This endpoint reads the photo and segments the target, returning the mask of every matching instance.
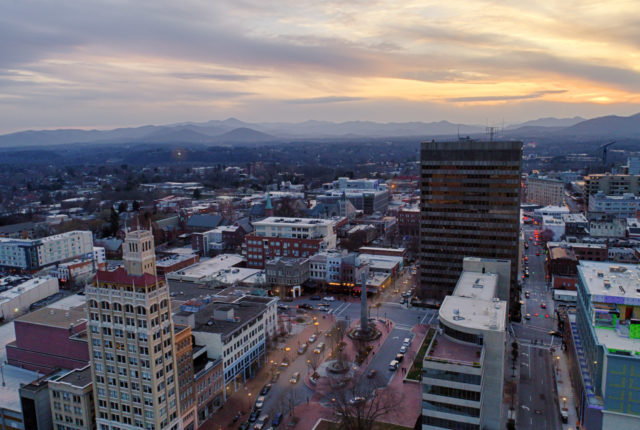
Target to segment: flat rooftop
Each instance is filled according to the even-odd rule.
[[[640,269],[638,265],[607,262],[600,262],[581,260],[578,266],[578,274],[584,286],[591,294],[591,301],[594,303],[606,303],[625,304],[635,306],[640,306]]]
[[[195,326],[192,331],[219,333],[225,338],[264,313],[267,309],[265,304],[248,301],[239,301],[232,303],[212,303],[199,310],[195,315]],[[233,311],[234,320],[213,319],[214,310],[225,310],[232,307]]]
[[[64,383],[69,384],[76,387],[85,387],[92,383],[91,368],[90,364],[82,369],[75,369],[69,372],[58,378],[55,382]]]
[[[628,333],[624,335],[618,330],[594,327],[598,342],[603,345],[608,349],[624,351],[628,351],[632,354],[640,354],[640,339],[632,339],[628,337]],[[627,331],[628,331],[628,327],[626,327]]]
[[[449,325],[454,325],[470,329],[504,331],[506,322],[507,306],[506,301],[485,301],[472,297],[454,296],[446,296],[439,310],[439,319],[446,320]]]
[[[28,313],[18,318],[17,321],[50,326],[69,329],[71,325],[75,326],[83,322],[87,322],[87,316],[84,307],[71,308],[66,310],[48,307]]]
[[[299,227],[312,227],[320,225],[328,226],[334,224],[336,220],[328,219],[302,218],[283,217],[268,217],[260,221],[257,221],[252,223],[255,228],[259,226],[285,226],[289,225]]]
[[[15,411],[22,411],[21,406],[19,390],[22,385],[28,384],[37,379],[40,375],[36,372],[9,365],[3,365],[3,374],[5,385],[0,387],[0,405],[5,408]]]
[[[457,342],[442,334],[436,334],[435,340],[431,347],[427,352],[425,357],[441,360],[469,363],[480,362],[482,351],[482,346],[468,343]]]
[[[463,271],[459,278],[452,296],[465,297],[483,301],[490,302],[497,294],[498,275],[493,273],[485,273],[470,271]]]
[[[188,279],[194,281],[206,282],[211,279],[225,269],[233,267],[244,262],[244,258],[242,256],[234,254],[222,254],[213,258],[200,260],[200,262],[183,269],[173,272],[166,277],[169,279]]]

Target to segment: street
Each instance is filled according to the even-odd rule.
[[[524,278],[522,293],[523,306],[522,311],[523,318],[521,323],[512,323],[511,328],[518,341],[520,355],[518,361],[520,379],[518,395],[517,416],[517,428],[526,429],[561,428],[560,414],[555,392],[552,368],[553,364],[551,349],[561,347],[557,338],[548,333],[556,329],[554,303],[545,279],[545,253],[541,246],[536,246],[534,232],[538,226],[525,225],[523,229],[525,233],[525,239],[529,245],[523,256],[528,258],[529,277]],[[525,298],[525,291],[529,291],[531,297]],[[546,309],[542,308],[542,303],[546,304]],[[525,318],[528,313],[531,319]]]

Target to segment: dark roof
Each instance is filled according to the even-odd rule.
[[[180,220],[179,216],[175,216],[171,217],[162,219],[156,221],[156,224],[159,229],[166,230],[172,230],[179,226]]]
[[[94,278],[98,281],[119,284],[123,284],[132,285],[136,284],[141,286],[144,285],[152,285],[157,282],[157,278],[153,275],[145,273],[141,276],[129,275],[123,267],[120,267],[112,271],[98,271]]]
[[[115,238],[102,238],[104,239],[99,239],[94,241],[95,246],[100,246],[105,248],[105,250],[112,251],[118,251],[120,248],[123,242],[121,239]]]
[[[239,329],[252,320],[265,312],[267,308],[264,303],[248,302],[244,302],[229,304],[217,303],[212,303],[200,309],[195,315],[195,324],[194,331],[201,331],[215,333],[220,333],[224,339],[229,336],[234,332]],[[215,309],[221,310],[225,310],[230,307],[233,308],[235,321],[231,321],[216,319],[212,317]]]
[[[36,223],[32,222],[25,222],[23,223],[14,224],[8,225],[0,226],[0,234],[9,234],[19,232],[26,230],[30,230],[34,228]]]
[[[224,224],[222,216],[218,215],[198,214],[193,214],[187,222],[187,227],[193,227],[208,228],[212,229]]]
[[[249,212],[250,216],[255,217],[263,217],[265,214],[265,204],[263,203],[259,203],[252,205],[249,210]]]
[[[235,224],[239,226],[246,232],[244,233],[249,233],[253,231],[254,230],[249,218],[245,216],[245,218],[238,219]]]
[[[70,384],[77,387],[84,387],[92,383],[91,368],[89,365],[81,369],[75,369],[55,381],[58,382],[62,382]]]

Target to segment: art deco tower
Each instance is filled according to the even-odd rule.
[[[92,372],[97,424],[98,430],[171,430],[180,428],[180,420],[177,387],[176,353],[168,287],[155,273],[155,258],[153,237],[150,231],[138,230],[127,234],[124,244],[124,267],[111,271],[98,271],[94,285],[86,288],[89,321],[88,334],[92,365]]]

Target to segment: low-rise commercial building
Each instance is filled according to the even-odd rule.
[[[318,201],[322,201],[322,196],[345,196],[354,206],[358,210],[360,210],[367,214],[379,213],[384,214],[389,204],[390,198],[389,190],[386,184],[381,183],[376,179],[351,179],[342,177],[330,183],[323,184],[323,194],[317,196]]]
[[[309,258],[304,258],[278,257],[266,262],[265,271],[268,283],[273,287],[280,289],[280,296],[290,295],[286,293],[292,286],[300,286],[309,280]]]
[[[584,198],[585,206],[589,207],[591,197],[601,191],[604,195],[611,196],[621,196],[626,193],[630,193],[637,196],[640,192],[640,175],[618,174],[604,173],[606,174],[593,174],[589,175],[584,178]]]
[[[506,275],[507,286],[510,273],[510,262],[506,260],[476,259],[468,263],[466,257],[463,262],[463,270],[452,295],[445,297],[439,311],[439,332],[432,338],[423,360],[422,389],[422,426],[424,430],[456,429],[475,430],[501,430],[504,377],[506,333],[507,302],[499,299],[500,277]]]
[[[6,321],[11,320],[29,311],[32,304],[59,292],[59,280],[52,276],[32,278],[10,276],[0,279],[0,290],[5,290],[0,293],[0,319]]]
[[[631,193],[625,193],[621,195],[606,195],[601,191],[590,197],[588,207],[588,214],[590,219],[599,219],[606,218],[608,219],[617,218],[621,219],[626,218],[635,218],[640,208],[640,198]]]
[[[594,237],[613,238],[622,238],[626,236],[626,221],[623,219],[615,219],[610,221],[609,220],[599,221],[592,220],[589,224],[589,232],[590,236]]]

